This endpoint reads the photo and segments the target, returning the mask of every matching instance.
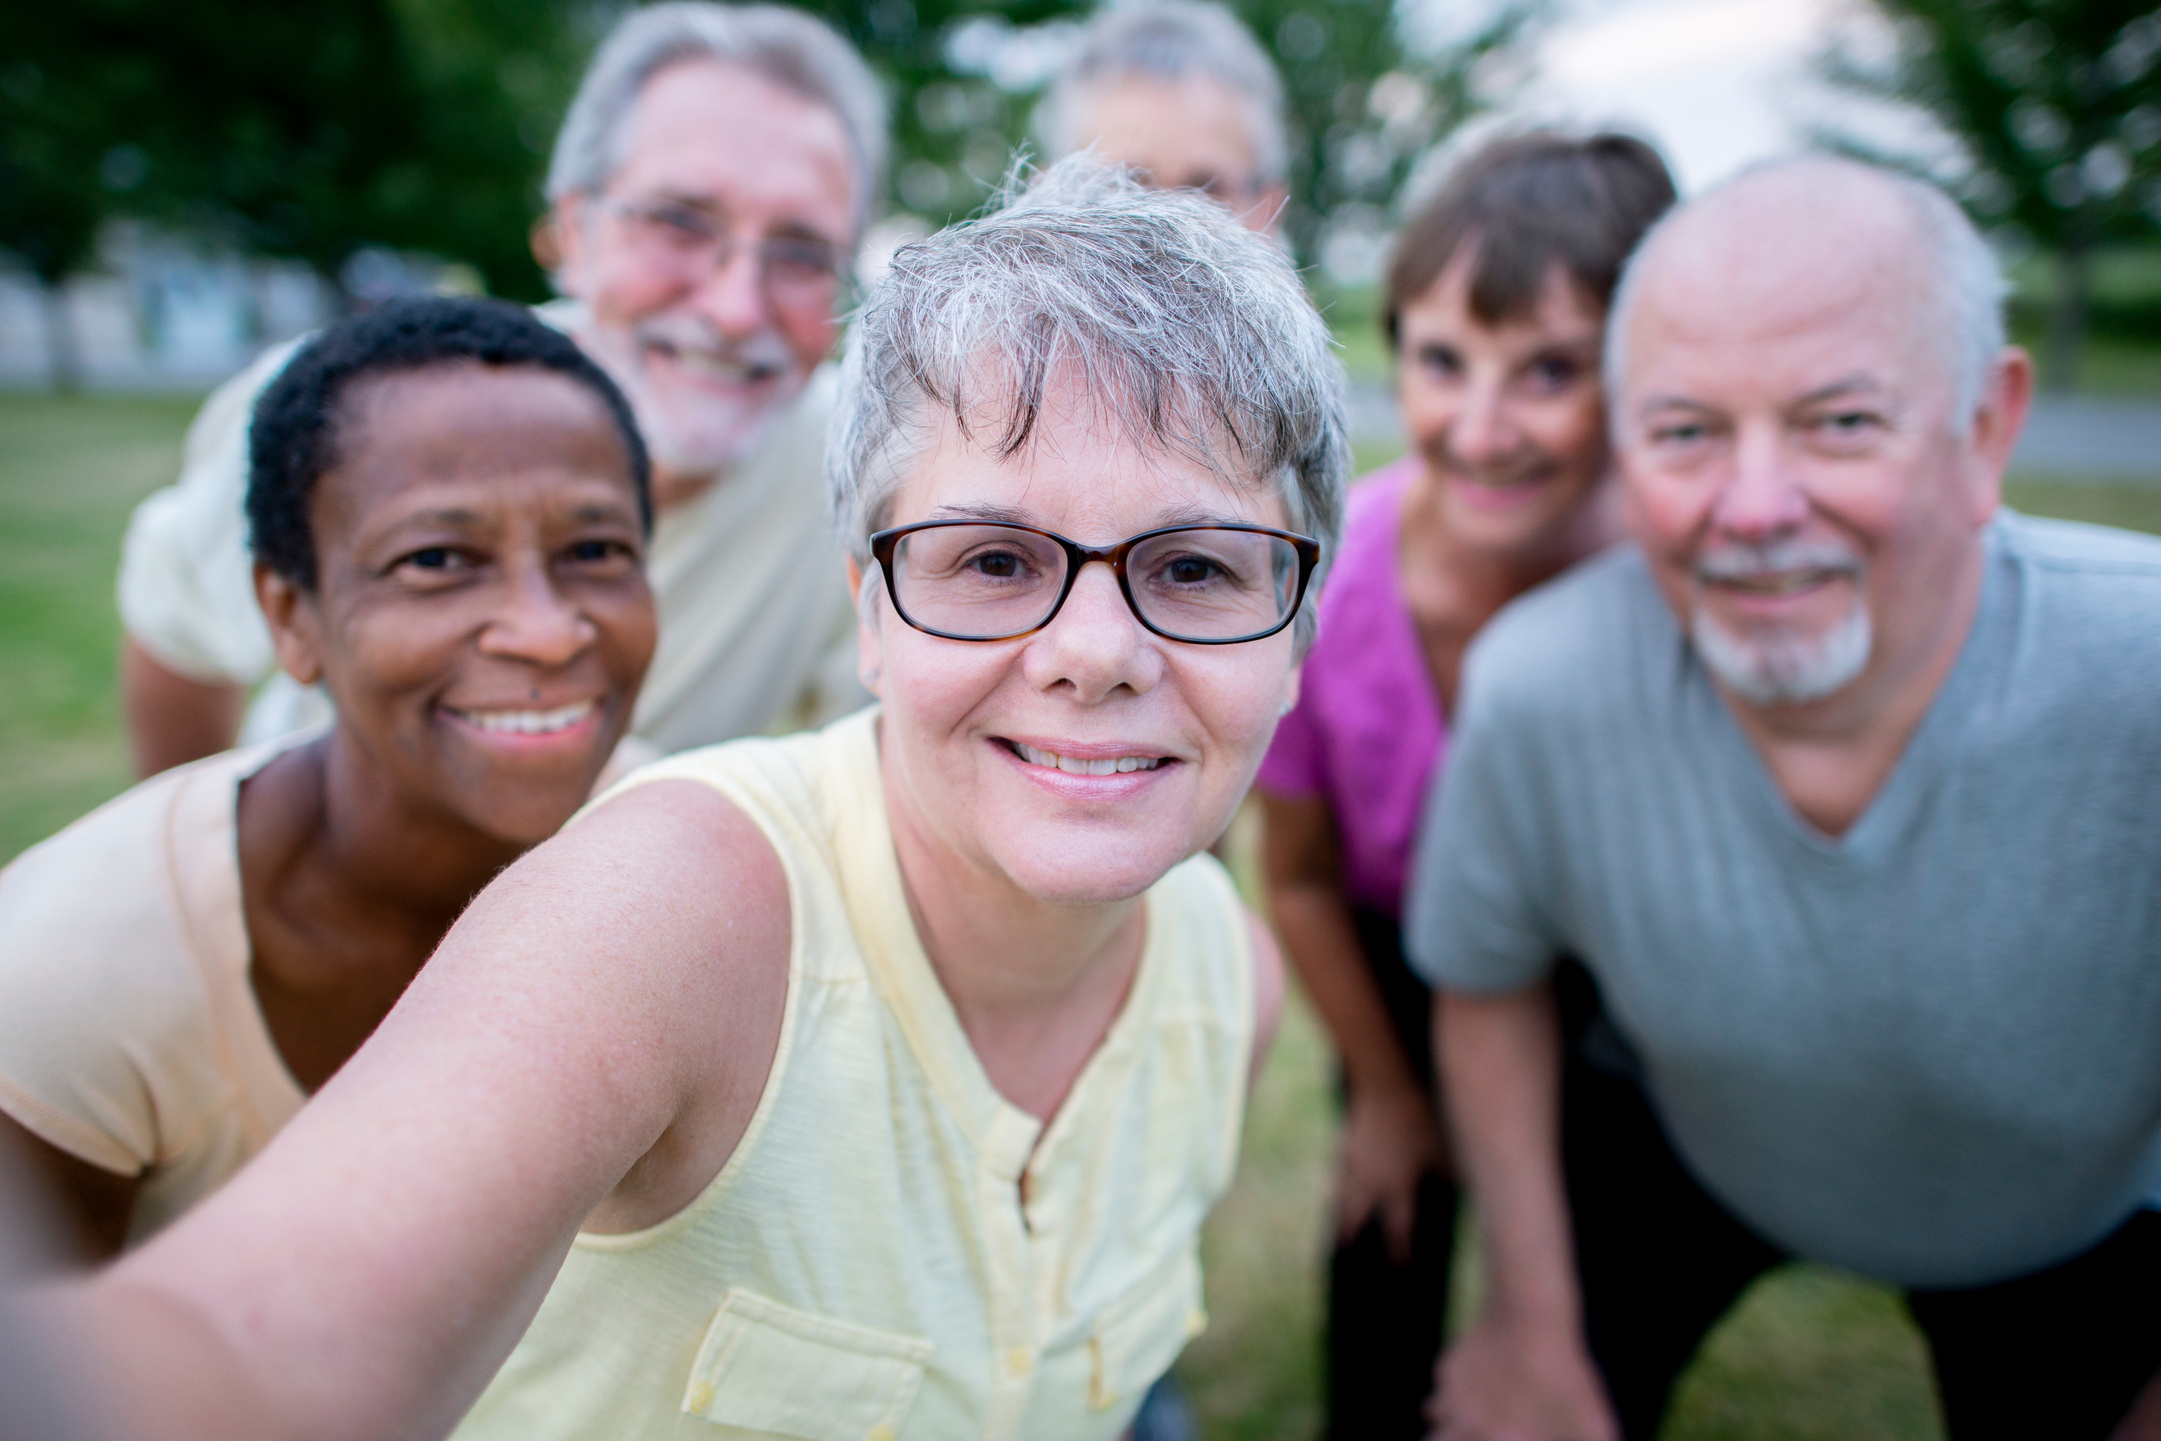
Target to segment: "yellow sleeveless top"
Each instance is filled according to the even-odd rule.
[[[686,1209],[642,1233],[579,1236],[528,1332],[456,1434],[465,1441],[542,1441],[546,1438],[785,1437],[806,1441],[1115,1438],[1203,1320],[1198,1244],[1203,1217],[1234,1171],[1254,1030],[1253,960],[1246,914],[1221,866],[1205,855],[1180,864],[1147,892],[1144,954],[1122,1010],[1048,1128],[1001,1098],[985,1074],[918,940],[894,859],[871,709],[809,736],[732,742],[660,761],[623,784],[690,778],[720,790],[761,828],[785,867],[794,924],[781,1041],[752,1122],[730,1161]]]

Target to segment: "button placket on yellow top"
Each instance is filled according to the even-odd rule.
[[[1034,1391],[1038,1345],[1029,1241],[1019,1185],[1042,1127],[1035,1119],[1002,1101],[997,1104],[984,1131],[977,1174],[978,1202],[983,1221],[989,1276],[992,1368],[983,1436],[986,1441],[1011,1441],[1018,1436]]]

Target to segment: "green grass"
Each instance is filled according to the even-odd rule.
[[[116,694],[118,622],[113,591],[123,529],[135,501],[177,474],[181,437],[196,402],[182,399],[61,398],[0,394],[0,758],[0,860],[6,859],[121,790],[131,780]]]
[[[175,474],[190,401],[0,395],[0,861],[125,788],[129,775],[114,685],[118,624],[112,596],[121,535],[134,501]],[[1294,997],[1271,1062],[1251,1102],[1241,1174],[1210,1224],[1205,1240],[1212,1325],[1179,1365],[1210,1441],[1303,1441],[1318,1431],[1320,1280],[1333,1139],[1328,1046],[1310,1014]],[[1921,1346],[1895,1298],[1879,1288],[1817,1268],[1795,1266],[1766,1279],[1715,1334],[1682,1388],[1666,1441],[1921,1441],[1938,1435]],[[2051,484],[2012,486],[2011,502],[2027,510],[2161,531],[2161,490]],[[1466,1314],[1477,1285],[1475,1258],[1467,1254],[1455,1314]],[[1391,458],[1362,454],[1362,466]]]

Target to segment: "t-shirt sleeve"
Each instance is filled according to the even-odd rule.
[[[1412,859],[1406,898],[1405,943],[1412,966],[1430,985],[1477,993],[1496,993],[1524,988],[1541,980],[1565,947],[1552,920],[1545,884],[1556,873],[1543,840],[1536,727],[1528,717],[1505,717],[1505,695],[1495,696],[1491,660],[1475,645],[1466,665],[1463,712],[1448,762],[1433,777]]]
[[[1281,719],[1255,780],[1264,791],[1290,798],[1307,798],[1324,792],[1324,737],[1313,707],[1313,690],[1310,682],[1302,691],[1299,701]]]
[[[136,509],[126,535],[117,587],[118,608],[128,634],[172,671],[206,682],[228,681],[251,687],[271,671],[275,656],[256,599],[244,511],[249,423],[256,398],[289,357],[292,347],[280,347],[212,393],[189,430],[178,481],[146,498]]]
[[[138,790],[20,857],[0,874],[0,1109],[42,1140],[98,1167],[127,1176],[143,1172],[188,1138],[223,1085],[215,1068],[206,996],[166,895],[155,795]]]

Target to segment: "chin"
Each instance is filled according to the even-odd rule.
[[[1065,838],[1046,835],[1024,849],[994,856],[998,864],[1016,887],[1036,900],[1058,905],[1085,906],[1124,902],[1142,894],[1199,847],[1137,844],[1131,836],[1094,834]]]

